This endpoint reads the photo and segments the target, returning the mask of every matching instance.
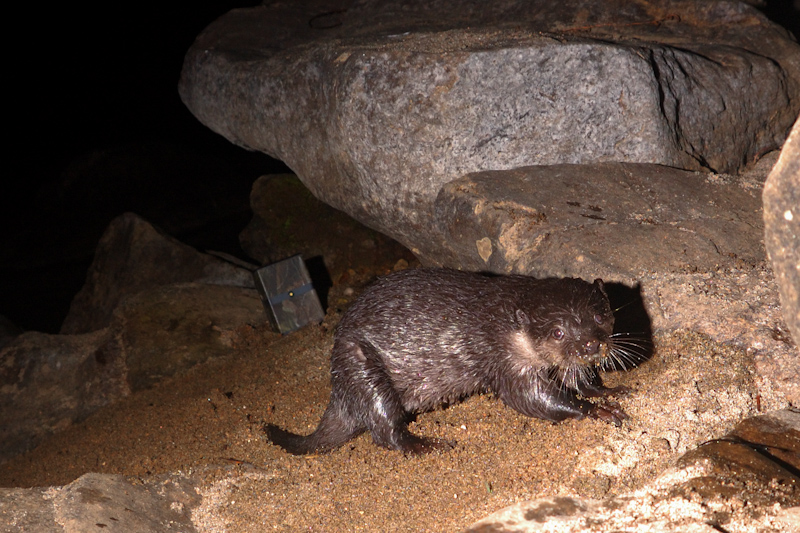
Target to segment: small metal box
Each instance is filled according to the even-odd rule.
[[[254,271],[253,275],[268,317],[273,329],[283,334],[291,332],[311,323],[320,323],[325,316],[317,294],[312,285],[309,274],[301,255],[296,255],[287,259],[261,268]]]

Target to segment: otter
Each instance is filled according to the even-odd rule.
[[[438,268],[425,268],[400,271],[381,277],[364,291],[342,317],[335,333],[331,359],[331,399],[316,430],[308,436],[295,435],[269,423],[265,428],[268,439],[293,454],[329,452],[367,430],[376,445],[417,454],[448,447],[449,443],[412,434],[407,428],[408,416],[462,399],[477,392],[491,391],[510,407],[527,416],[553,421],[591,417],[619,426],[628,417],[617,403],[606,399],[593,404],[585,398],[599,398],[628,392],[625,387],[605,388],[596,370],[615,357],[612,338],[614,318],[602,279],[592,283],[576,278],[538,279],[522,275],[493,275]]]

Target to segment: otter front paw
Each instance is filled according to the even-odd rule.
[[[594,405],[589,411],[588,416],[614,425],[618,427],[622,426],[622,421],[630,418],[623,410],[618,403],[610,401],[605,401]]]
[[[629,395],[636,390],[625,386],[619,386],[610,388],[600,385],[587,384],[580,384],[577,391],[586,398],[600,398],[612,396],[617,397]]]
[[[635,389],[625,386],[619,386],[611,388],[606,388],[603,394],[605,396],[611,396],[618,397],[627,396],[635,392]]]

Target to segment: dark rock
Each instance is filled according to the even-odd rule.
[[[263,264],[271,264],[298,253],[307,260],[318,257],[322,258],[331,278],[338,279],[347,268],[365,268],[372,270],[386,262],[386,258],[407,257],[409,261],[414,257],[398,243],[382,234],[364,226],[349,216],[316,199],[295,175],[285,174],[260,177],[253,185],[251,196],[252,220],[239,236],[242,248],[251,256]]]
[[[1,349],[0,357],[0,462],[35,446],[43,437],[59,431],[135,390],[151,386],[158,381],[209,359],[230,353],[233,333],[236,328],[266,322],[266,316],[249,270],[195,250],[163,234],[134,214],[125,214],[113,221],[100,242],[86,285],[76,297],[63,330],[71,334],[52,335],[31,332],[16,336]],[[175,283],[195,279],[196,283]]]
[[[191,510],[199,504],[200,498],[195,490],[197,482],[185,476],[177,475],[143,482],[127,480],[124,476],[89,473],[62,487],[23,489],[0,489],[0,528],[4,531],[34,531],[43,533],[101,531],[121,531],[133,533],[159,533],[165,531],[192,533],[197,531],[191,521]]]
[[[256,326],[265,322],[267,318],[258,293],[255,289],[190,283],[156,287],[127,298],[115,311],[111,327],[120,337],[120,341],[125,350],[128,382],[134,391],[149,387],[167,377],[174,375],[211,358],[224,356],[232,353],[231,336],[236,328],[249,325]]]
[[[457,0],[354,3],[343,1],[278,3],[230,12],[204,30],[187,54],[180,84],[181,99],[201,121],[236,144],[267,153],[286,162],[318,198],[404,243],[429,265],[459,260],[445,255],[445,238],[433,229],[433,203],[443,184],[471,172],[536,165],[613,161],[653,163],[688,169],[737,170],[782,142],[800,107],[800,48],[788,34],[745,3],[666,0],[635,5],[623,0],[593,4],[570,0],[557,3],[508,0],[487,7],[484,2]]]
[[[796,420],[799,412],[796,408],[771,412],[764,416],[748,418],[739,423],[729,435],[727,440],[745,444],[763,455],[768,455],[774,464],[783,468],[789,472],[787,479],[800,477],[800,423]],[[800,498],[800,480],[797,481],[795,497]]]
[[[780,411],[769,415],[748,419],[742,422],[729,434],[724,437],[710,441],[683,456],[677,465],[682,468],[699,467],[705,472],[703,476],[696,477],[673,488],[672,494],[688,499],[697,494],[707,501],[739,499],[743,502],[762,508],[768,507],[776,503],[782,507],[800,507],[800,412]],[[717,520],[723,526],[725,521]]]
[[[576,276],[590,279],[601,277],[634,284],[650,271],[679,272],[758,264],[764,257],[758,190],[744,188],[739,180],[726,176],[689,172],[656,165],[625,163],[601,163],[592,165],[535,166],[503,171],[490,171],[467,175],[444,186],[436,201],[437,226],[447,236],[447,243],[460,265],[469,270],[489,270],[497,272],[524,272],[536,275]]]
[[[214,357],[221,357],[232,353],[236,328],[264,323],[267,319],[257,290],[231,286],[190,283],[155,287],[127,298],[116,309],[109,327],[89,334],[54,335],[32,332],[22,334],[0,351],[0,455],[1,462],[36,446],[43,438],[85,418],[96,410],[129,394]]]
[[[124,351],[110,332],[105,329],[96,332],[80,335],[51,335],[35,332],[23,333],[0,351],[0,463],[31,448],[44,437],[83,419],[96,410],[130,393],[126,375]]]
[[[4,315],[0,315],[0,350],[6,345],[13,340],[23,332],[23,330]]]
[[[180,282],[196,281],[211,284],[254,287],[251,272],[210,255],[203,254],[165,234],[133,213],[126,213],[113,220],[104,233],[97,247],[94,260],[89,270],[86,283],[73,300],[70,311],[61,328],[61,334],[83,333],[108,327],[114,309],[126,297],[150,288]]]
[[[800,118],[795,124],[782,150],[780,158],[767,179],[763,192],[765,235],[765,243],[775,274],[780,291],[783,316],[796,345],[800,345]]]

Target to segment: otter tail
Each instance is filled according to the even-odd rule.
[[[267,424],[264,429],[268,440],[294,455],[302,455],[311,453],[315,451],[320,447],[318,441],[315,437],[316,432],[306,436],[297,435],[282,429],[272,424]]]
[[[265,431],[268,439],[288,452],[295,455],[303,455],[313,453],[326,453],[334,450],[364,431],[365,427],[353,424],[349,419],[329,406],[325,412],[319,425],[313,433],[307,436],[297,435],[282,429],[272,424],[266,424]]]

